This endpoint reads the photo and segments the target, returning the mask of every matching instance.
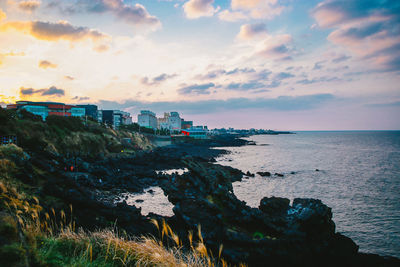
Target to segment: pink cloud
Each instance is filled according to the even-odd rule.
[[[322,2],[314,9],[312,13],[319,27],[324,28],[330,28],[334,30],[328,35],[327,39],[336,45],[341,46],[347,49],[359,58],[366,61],[376,68],[387,71],[400,70],[400,33],[398,29],[400,25],[400,14],[397,14],[393,6],[394,2],[382,3],[371,3],[365,4],[361,1],[348,1],[332,0]]]
[[[238,33],[237,38],[244,40],[248,40],[253,39],[258,37],[262,37],[267,35],[267,31],[266,26],[264,23],[258,23],[256,24],[246,24],[241,26],[239,34]]]
[[[199,18],[205,16],[213,16],[215,12],[219,11],[213,7],[214,0],[190,0],[184,4],[183,7],[186,17],[190,19],[194,19]]]

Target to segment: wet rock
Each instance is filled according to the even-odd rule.
[[[255,177],[255,174],[251,173],[249,172],[251,171],[247,171],[246,174],[247,176],[251,177]]]
[[[257,172],[258,175],[265,177],[267,177],[271,176],[271,173],[266,171],[267,172]]]
[[[330,208],[317,199],[313,199],[295,198],[293,202],[292,208],[288,211],[290,224],[294,228],[296,228],[305,233],[308,237],[317,238],[328,238],[332,237],[335,233],[335,225],[332,219],[332,212]]]
[[[264,197],[260,202],[259,209],[265,213],[265,214],[273,216],[286,216],[289,209],[289,206],[290,200],[286,198],[274,197]]]
[[[154,194],[155,193],[154,190],[151,189],[150,188],[147,192],[151,194]]]
[[[273,175],[280,177],[284,177],[284,175],[280,173],[276,173]]]

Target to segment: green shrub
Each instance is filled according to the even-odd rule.
[[[26,251],[22,246],[22,245],[18,243],[14,243],[10,245],[5,245],[1,247],[0,248],[0,265],[5,266],[25,266],[26,260],[27,262],[26,255]]]
[[[80,117],[66,117],[51,115],[47,117],[46,122],[49,126],[56,126],[61,129],[65,129],[69,131],[82,131],[86,128],[85,127]]]

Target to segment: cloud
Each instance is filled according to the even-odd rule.
[[[226,72],[226,75],[231,75],[239,73],[252,73],[256,72],[255,69],[251,68],[236,68],[232,70]]]
[[[314,65],[313,70],[319,70],[323,68],[323,65],[322,64],[326,62],[324,61],[318,61],[320,62],[316,62]]]
[[[54,23],[50,22],[36,21],[14,21],[12,22],[7,22],[0,25],[0,31],[4,32],[11,30],[15,30],[25,34],[28,34],[40,40],[53,41],[66,40],[71,42],[80,41],[87,39],[90,39],[94,41],[98,41],[110,38],[101,32],[84,27],[80,27],[74,26],[69,23],[65,21],[61,21]]]
[[[332,58],[332,63],[338,63],[346,61],[351,58],[351,56],[341,55],[337,57],[333,59]]]
[[[68,5],[64,5],[59,1],[54,1],[48,4],[48,8],[57,8],[63,13],[69,14],[83,12],[83,11],[91,13],[102,13],[109,12],[114,15],[117,19],[121,20],[129,24],[137,26],[151,26],[157,28],[162,24],[156,16],[150,15],[146,8],[142,5],[137,3],[135,5],[131,5],[125,4],[123,0],[78,0],[77,2]]]
[[[208,80],[217,78],[223,75],[227,74],[227,71],[222,69],[216,69],[218,70],[214,70],[207,72],[209,73],[203,74],[199,74],[194,77],[194,79],[201,80]]]
[[[75,100],[81,101],[88,100],[91,98],[89,97],[82,97],[76,96],[70,99]]]
[[[313,10],[312,13],[319,26],[325,28],[330,28],[356,21],[361,21],[366,18],[377,17],[381,16],[382,17],[394,15],[397,15],[400,7],[396,1],[387,1],[365,0],[325,0],[317,5]]]
[[[106,44],[101,44],[99,45],[94,47],[93,50],[100,53],[108,51],[110,48],[110,46]]]
[[[366,61],[367,64],[383,71],[396,71],[400,70],[400,45],[400,6],[398,1],[388,1],[356,0],[349,1],[339,0],[330,0],[318,4],[312,13],[319,27],[323,28],[334,29],[329,35],[328,40],[335,44],[346,48],[359,58]]]
[[[54,86],[51,87],[47,89],[42,89],[41,95],[44,96],[49,95],[53,95],[60,96],[65,95],[65,91],[63,89],[59,89]]]
[[[34,95],[47,96],[58,96],[56,97],[64,96],[65,94],[65,90],[63,89],[59,89],[54,86],[51,86],[51,87],[44,89],[39,89],[27,88],[21,87],[20,90],[20,95],[23,96],[30,96]]]
[[[25,0],[27,1],[22,1],[18,3],[18,8],[26,12],[30,12],[30,13],[36,10],[41,4],[41,2],[40,1],[32,0]]]
[[[292,96],[280,96],[276,98],[258,98],[254,99],[244,98],[232,98],[225,100],[213,100],[191,101],[159,102],[142,102],[134,100],[130,100],[120,103],[112,101],[100,100],[98,104],[101,108],[108,109],[125,109],[130,108],[136,110],[146,108],[158,113],[164,112],[170,110],[177,110],[180,112],[187,114],[210,114],[223,111],[244,110],[258,109],[267,110],[292,111],[295,110],[311,110],[327,103],[335,100],[334,96],[330,94],[312,94],[314,95]]]
[[[370,107],[379,107],[377,108],[386,107],[400,107],[400,101],[391,101],[393,102],[380,103],[368,104],[365,106]]]
[[[25,56],[25,53],[23,52],[15,52],[11,51],[11,52],[4,53],[0,53],[0,65],[4,64],[3,63],[3,60],[7,57],[23,56]]]
[[[151,79],[147,77],[143,77],[141,80],[141,83],[145,85],[150,85],[150,86],[159,84],[167,80],[175,77],[179,75],[175,74],[169,74],[163,73],[158,76],[154,77]]]
[[[311,79],[313,80],[306,79],[300,80],[295,83],[300,84],[301,84],[305,85],[317,83],[326,82],[333,82],[340,81],[342,80],[337,77],[333,76],[334,77],[323,76],[321,77]]]
[[[248,19],[248,18],[245,14],[240,11],[234,11],[224,10],[218,13],[218,18],[223,21],[234,22],[236,21]]]
[[[256,52],[256,55],[274,59],[285,60],[291,59],[291,53],[293,52],[292,43],[292,39],[291,35],[287,34],[284,34],[280,35],[268,35],[264,42],[263,43],[262,48]]]
[[[246,83],[231,83],[226,86],[226,89],[230,90],[234,90],[245,91],[257,89],[264,88],[266,87],[266,85],[262,83],[255,81],[250,81]]]
[[[178,88],[178,93],[182,95],[197,94],[210,94],[209,89],[216,86],[215,85],[214,83],[206,83],[204,84],[196,84],[188,86],[183,87],[179,89]]]
[[[265,24],[263,23],[259,23],[255,24],[246,24],[241,26],[239,34],[238,33],[237,38],[244,40],[249,40],[259,37],[257,38],[262,37],[267,35],[267,29]]]
[[[250,17],[254,19],[271,19],[281,14],[285,7],[280,5],[277,0],[231,0],[231,6],[232,10],[240,10],[245,13]]]
[[[261,1],[259,0],[232,0],[231,3],[232,8],[235,9],[251,9],[255,8],[259,5]]]
[[[259,79],[263,80],[267,80],[271,73],[272,73],[271,71],[267,69],[264,69],[262,70],[257,73],[256,74],[256,78]]]
[[[5,19],[7,18],[6,14],[0,7],[0,22]]]
[[[128,23],[136,25],[147,25],[158,26],[161,24],[158,18],[149,14],[145,7],[142,5],[137,3],[133,6],[125,5],[122,0],[116,0],[112,1],[103,1],[107,3],[113,3],[108,5],[108,9],[114,13],[116,17],[121,19]]]
[[[218,10],[213,7],[214,0],[188,0],[183,6],[184,12],[187,18],[191,19],[195,19],[206,16],[206,17],[213,16]]]
[[[281,73],[277,73],[274,77],[274,80],[280,80],[278,81],[290,78],[295,77],[295,75],[291,73],[285,72],[279,72]]]
[[[241,73],[252,73],[257,72],[252,68],[237,68],[230,70],[218,69],[210,71],[205,74],[199,74],[194,77],[194,79],[201,80],[206,80],[215,79],[225,75],[229,76]]]
[[[47,69],[48,68],[57,68],[57,65],[46,60],[41,60],[39,63],[39,68]]]

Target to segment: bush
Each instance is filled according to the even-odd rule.
[[[2,246],[0,249],[0,264],[5,264],[1,266],[25,266],[26,258],[26,252],[24,248],[19,244],[17,243],[12,243],[14,244]]]
[[[19,118],[24,120],[39,121],[41,122],[42,121],[42,117],[38,115],[36,115],[24,109],[20,109],[19,111],[18,109],[18,116]]]
[[[82,131],[85,129],[84,125],[82,121],[79,117],[65,117],[59,116],[51,115],[47,117],[46,122],[49,126],[55,126],[59,128],[60,129],[66,129],[70,131]]]
[[[0,131],[0,135],[6,135],[11,134],[9,127],[12,120],[14,120],[15,115],[15,111],[9,110],[4,109],[0,107],[0,126],[1,124]]]

